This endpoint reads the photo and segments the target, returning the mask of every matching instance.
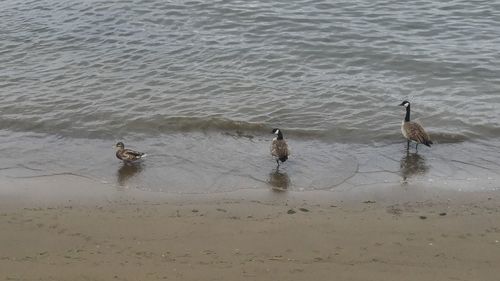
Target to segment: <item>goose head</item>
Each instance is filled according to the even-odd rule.
[[[400,104],[398,105],[401,106],[405,106],[403,107],[408,108],[410,106],[410,102],[406,100],[405,100]]]

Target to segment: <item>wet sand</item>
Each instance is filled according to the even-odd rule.
[[[417,186],[372,187],[370,191],[353,194],[330,192],[299,192],[245,191],[207,195],[173,195],[128,189],[111,188],[89,180],[67,175],[63,176],[1,182],[0,199],[0,280],[478,280],[497,280],[500,273],[500,196],[492,192],[454,192],[422,189]]]

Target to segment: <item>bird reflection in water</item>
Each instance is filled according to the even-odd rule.
[[[400,162],[400,170],[402,178],[404,183],[407,183],[407,180],[412,177],[418,175],[422,175],[426,173],[429,169],[429,168],[424,157],[419,155],[418,153],[411,153],[407,150],[405,154],[402,158]]]
[[[121,186],[125,186],[128,180],[129,180],[133,177],[138,174],[142,171],[142,168],[141,163],[130,163],[124,162],[117,172],[117,180],[119,185]]]
[[[275,191],[281,192],[286,191],[289,187],[291,183],[291,181],[287,173],[277,169],[275,170],[269,174],[269,178],[268,183],[273,187],[271,188]]]

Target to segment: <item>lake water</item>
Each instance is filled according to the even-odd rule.
[[[376,183],[397,182],[417,182],[455,189],[500,189],[500,5],[490,1],[305,1],[301,0],[259,1],[61,1],[19,1],[5,0],[0,11],[0,174],[5,179],[72,174],[116,185],[156,191],[198,193],[229,191],[244,188],[270,188],[296,190],[343,190]],[[404,112],[398,105],[404,98],[412,101],[412,117],[419,119],[437,144],[432,148],[419,147],[419,152],[407,151],[399,129]],[[273,127],[282,128],[293,154],[278,173],[269,152]],[[114,144],[119,141],[150,155],[138,166],[123,166],[114,156]]]

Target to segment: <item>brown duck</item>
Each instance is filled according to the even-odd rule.
[[[415,122],[410,121],[410,103],[405,100],[400,105],[406,107],[406,114],[401,126],[401,130],[403,135],[407,140],[407,149],[409,149],[410,142],[416,142],[416,149],[418,148],[418,144],[423,144],[429,147],[433,144],[429,136],[421,125]]]
[[[122,142],[118,142],[115,146],[117,150],[116,152],[116,156],[117,158],[126,162],[133,162],[139,160],[144,156],[145,156],[145,153],[140,152],[129,149],[125,149],[123,144]]]
[[[284,140],[282,132],[278,129],[277,128],[272,130],[272,133],[277,135],[278,136],[273,139],[271,146],[271,154],[276,160],[279,169],[280,161],[285,162],[290,154],[289,151],[288,146],[285,140]]]

